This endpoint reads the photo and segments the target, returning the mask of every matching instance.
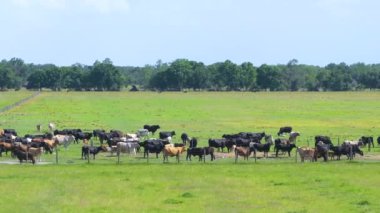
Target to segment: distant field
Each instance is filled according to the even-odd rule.
[[[6,106],[10,105],[27,97],[33,94],[34,92],[25,91],[19,92],[21,91],[12,91],[8,92],[0,92],[0,109],[1,109]]]
[[[179,166],[171,158],[169,164],[162,165],[162,159],[151,159],[149,164],[139,156],[122,156],[120,165],[116,165],[116,158],[102,152],[90,165],[86,165],[86,161],[80,159],[80,144],[74,144],[67,150],[61,148],[59,152],[59,165],[0,165],[0,177],[6,185],[0,191],[7,195],[5,199],[0,199],[0,205],[4,211],[9,210],[21,211],[25,209],[47,212],[60,211],[64,212],[81,211],[106,212],[110,211],[199,212],[317,212],[380,212],[380,206],[377,200],[380,174],[379,147],[350,163],[345,160],[339,162],[295,164],[295,159],[282,156],[279,160],[272,157],[265,159],[259,158],[256,164],[252,158],[249,162],[239,161],[237,166],[226,154],[220,154],[216,162],[199,163],[195,157],[192,162],[186,162],[183,157]],[[207,145],[207,138],[220,138],[222,134],[245,131],[260,132],[275,135],[279,127],[289,125],[302,134],[296,144],[301,145],[313,144],[312,137],[319,134],[332,136],[334,144],[345,139],[356,139],[363,135],[380,136],[380,92],[310,93],[290,93],[286,92],[272,93],[216,93],[190,92],[186,93],[120,92],[43,92],[42,94],[22,105],[0,115],[0,128],[14,128],[22,135],[29,133],[36,133],[36,124],[43,124],[43,128],[46,132],[48,122],[55,122],[58,129],[69,128],[80,128],[88,131],[101,128],[106,130],[117,129],[127,132],[134,132],[145,124],[159,124],[163,131],[175,130],[177,134],[173,142],[179,142],[182,131],[199,138],[201,145]],[[51,163],[55,163],[55,155],[43,155],[43,161]],[[15,100],[13,94],[0,93],[10,103]],[[8,156],[2,156],[0,162],[16,162]],[[13,208],[19,203],[24,203],[18,208]]]

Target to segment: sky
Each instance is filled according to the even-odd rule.
[[[235,63],[251,62],[256,66],[263,64],[285,64],[292,59],[297,59],[300,64],[306,64],[324,66],[330,63],[344,62],[350,64],[361,62],[369,64],[379,63],[380,37],[380,1],[376,0],[8,0],[0,2],[0,59],[22,58],[26,63],[42,64],[51,63],[61,66],[71,65],[75,63],[90,65],[96,61],[108,58],[117,66],[143,66],[147,64],[154,65],[159,60],[169,63],[180,57],[209,64],[230,60]]]

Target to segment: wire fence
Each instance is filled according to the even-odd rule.
[[[2,113],[12,109],[22,104],[39,95],[40,93],[40,91],[35,92],[33,95],[32,95],[20,100],[21,101],[18,101],[10,105],[4,107],[0,109],[0,113]]]

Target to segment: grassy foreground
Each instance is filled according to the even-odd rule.
[[[0,178],[3,182],[0,192],[4,195],[0,201],[1,211],[22,212],[26,211],[56,212],[204,212],[380,212],[380,206],[378,200],[379,194],[380,164],[378,160],[367,160],[362,158],[353,162],[342,161],[295,164],[293,158],[271,159],[259,159],[256,165],[252,160],[235,165],[232,159],[218,159],[213,163],[183,162],[176,164],[172,158],[170,164],[162,164],[162,159],[152,159],[148,165],[144,159],[123,156],[121,165],[116,165],[116,159],[102,154],[88,166],[85,161],[80,159],[80,145],[75,144],[65,151],[61,149],[59,153],[60,165],[0,165]],[[305,146],[314,135],[321,134],[332,136],[334,144],[345,139],[356,139],[362,135],[380,136],[379,92],[312,93],[154,93],[102,92],[98,93],[52,92],[45,92],[20,106],[0,115],[0,128],[14,128],[22,135],[28,133],[37,133],[34,125],[41,123],[46,131],[48,122],[55,122],[58,128],[79,128],[86,130],[102,128],[107,130],[118,129],[128,132],[134,132],[145,124],[160,124],[163,130],[175,130],[178,134],[173,140],[178,143],[180,133],[185,132],[200,139],[201,145],[205,145],[208,138],[219,138],[222,134],[249,131],[255,132],[262,131],[275,135],[280,126],[290,125],[302,134],[296,144]],[[3,93],[7,103],[18,100],[13,94]],[[55,155],[44,155],[44,161],[54,162]],[[2,156],[0,161],[9,161],[10,157]],[[375,155],[379,154],[379,147],[370,153]],[[22,92],[19,98],[30,95]]]
[[[3,183],[1,189],[3,196],[0,203],[3,212],[22,212],[26,210],[33,212],[137,212],[278,212],[380,212],[380,206],[378,199],[380,184],[378,180],[380,173],[379,164],[369,163],[353,163],[343,162],[327,164],[276,164],[267,165],[259,164],[224,164],[188,165],[184,164],[146,165],[106,165],[48,166],[2,166],[0,177]]]

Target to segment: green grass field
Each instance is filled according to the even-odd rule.
[[[186,162],[183,156],[180,164],[169,158],[170,164],[162,164],[162,159],[150,159],[150,163],[138,156],[122,156],[120,165],[116,164],[116,157],[111,157],[106,153],[101,153],[88,166],[86,161],[80,159],[80,144],[73,144],[67,150],[59,149],[59,165],[54,165],[56,155],[44,155],[42,160],[53,165],[8,165],[0,164],[0,179],[4,180],[0,192],[6,197],[0,200],[0,208],[4,211],[19,212],[23,211],[62,212],[136,212],[303,212],[380,212],[379,195],[380,162],[378,146],[370,153],[366,152],[364,157],[356,158],[352,163],[345,160],[313,163],[295,163],[295,158],[282,157],[278,159],[272,158],[245,161],[241,160],[235,165],[232,158],[219,158],[214,162],[201,163],[195,158],[190,162]],[[182,131],[199,138],[201,145],[206,145],[207,138],[220,138],[223,133],[236,133],[241,131],[260,132],[275,135],[279,127],[289,125],[302,134],[297,141],[297,145],[313,144],[312,137],[318,134],[330,135],[335,143],[347,139],[356,139],[363,135],[379,136],[380,93],[374,92],[314,93],[289,93],[285,92],[273,93],[161,93],[141,92],[137,93],[121,92],[90,92],[86,93],[64,92],[44,92],[24,104],[0,115],[0,128],[14,128],[22,135],[29,133],[36,133],[35,125],[41,123],[46,131],[48,122],[55,122],[58,129],[69,128],[79,128],[87,130],[102,128],[107,130],[118,129],[127,132],[134,132],[145,124],[159,124],[163,131],[175,130],[177,134],[173,142],[179,142]],[[7,92],[0,94],[9,104],[33,93],[20,92],[17,96]],[[8,156],[2,156],[0,161],[16,161]]]

